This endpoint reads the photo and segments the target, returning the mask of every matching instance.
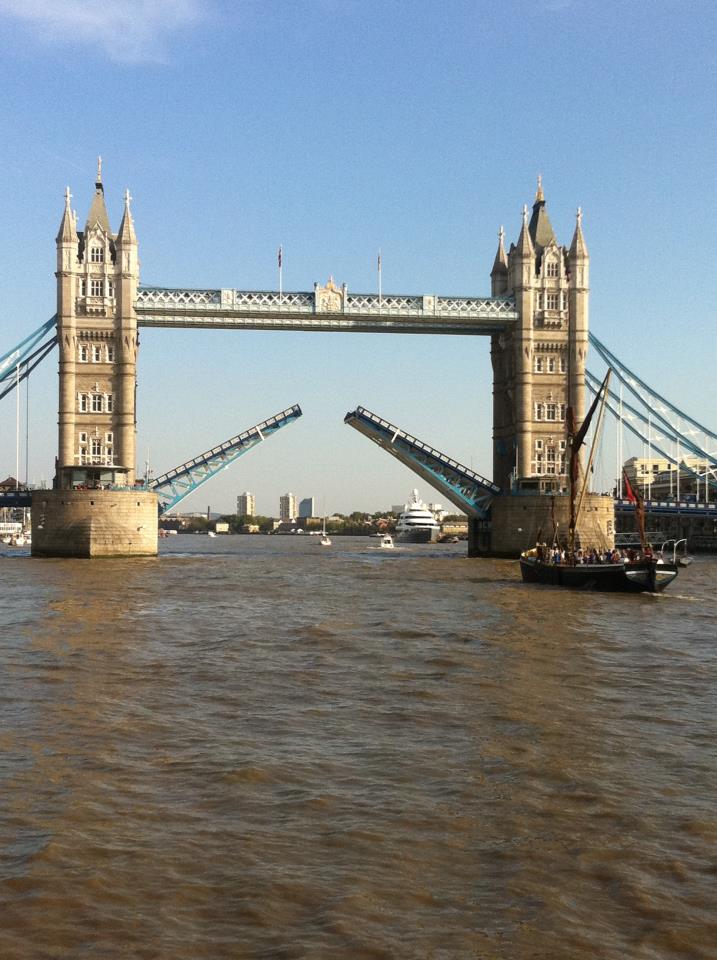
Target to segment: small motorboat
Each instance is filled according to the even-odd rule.
[[[393,539],[390,535],[385,535],[381,537],[381,541],[378,546],[379,549],[394,549],[395,545]]]

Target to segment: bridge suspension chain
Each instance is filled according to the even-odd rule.
[[[678,434],[684,444],[692,448],[696,454],[707,459],[714,459],[714,455],[699,447],[682,431],[680,420],[688,423],[699,433],[717,443],[717,434],[691,417],[652,388],[617,358],[594,334],[590,332],[588,340],[608,366],[612,368],[617,378],[639,402],[650,410],[650,418]],[[678,420],[676,424],[667,414]]]
[[[622,413],[613,393],[606,399],[606,408],[616,421],[626,427],[635,437],[658,453],[666,460],[675,465],[682,471],[703,482],[707,479],[710,486],[717,489],[717,479],[708,477],[689,466],[684,460],[680,461],[677,457],[659,445],[665,438],[658,434],[651,434],[648,417],[630,405],[622,403]],[[717,468],[717,463],[713,455],[709,456],[672,427],[664,433],[669,433],[668,439],[682,443],[707,461],[711,472]],[[593,396],[597,395],[601,381],[590,372],[586,370],[586,386]],[[647,429],[645,433],[635,425],[635,421]],[[624,410],[629,410],[626,416]]]
[[[51,319],[47,321],[25,338],[16,346],[0,357],[0,400],[9,394],[19,383],[26,379],[37,366],[51,351],[57,343],[56,324],[58,316],[54,315]]]

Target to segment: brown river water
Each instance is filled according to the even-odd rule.
[[[180,536],[161,541],[159,559],[120,561],[31,560],[25,551],[3,549],[0,565],[0,960],[300,960],[544,960],[717,958],[717,558],[698,557],[663,596],[607,596],[521,584],[515,562],[465,559],[465,544],[378,550],[372,540],[334,538],[333,548],[321,548],[315,538]]]

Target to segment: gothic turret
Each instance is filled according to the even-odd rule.
[[[575,262],[588,259],[588,253],[582,230],[582,209],[579,207],[576,214],[576,224],[574,233],[569,251],[569,262]]]
[[[77,244],[78,239],[75,220],[70,203],[72,196],[68,185],[65,194],[65,206],[59,230],[56,239],[58,245]]]
[[[501,226],[498,234],[499,242],[492,270],[490,274],[491,278],[492,296],[499,296],[503,294],[507,291],[508,283],[508,264],[504,244],[504,228]]]
[[[584,388],[585,370],[588,349],[589,257],[582,229],[582,209],[578,208],[576,215],[576,225],[568,256],[569,275],[570,325],[569,347],[570,353],[570,371],[569,396],[577,421],[582,423],[585,413],[585,392]]]

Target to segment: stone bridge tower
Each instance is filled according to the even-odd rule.
[[[572,406],[578,426],[585,416],[585,371],[588,347],[589,257],[583,234],[580,208],[570,247],[560,246],[550,222],[540,177],[530,219],[526,206],[519,238],[506,255],[502,227],[491,275],[492,294],[514,296],[519,317],[515,330],[492,336],[491,351],[494,380],[493,478],[506,495],[493,499],[490,552],[513,555],[532,543],[540,531],[549,539],[555,521],[563,532],[567,531],[569,509],[566,417],[567,407]],[[578,535],[583,542],[597,545],[612,544],[614,533],[614,510],[612,498],[589,494],[585,499]],[[475,533],[473,553],[484,552],[479,545],[479,529]]]
[[[136,482],[135,393],[138,340],[134,307],[139,279],[138,245],[130,209],[130,195],[126,193],[122,220],[117,234],[112,233],[105,203],[100,158],[94,192],[84,230],[78,231],[68,187],[65,197],[65,206],[57,238],[57,328],[59,352],[59,438],[54,489],[33,499],[33,554],[82,556],[152,554],[157,552],[157,497]]]
[[[130,209],[130,196],[126,192],[124,214],[117,235],[111,231],[105,203],[100,160],[93,197],[84,230],[78,233],[75,213],[71,210],[69,188],[66,194],[65,208],[57,240],[58,339],[60,354],[59,383],[59,441],[56,486],[63,489],[109,483],[131,487],[135,480],[135,390],[137,351],[137,327],[134,307],[139,277],[138,246]]]
[[[505,254],[502,229],[491,275],[492,295],[514,295],[519,315],[518,325],[512,334],[493,335],[491,351],[494,374],[494,481],[506,490],[519,486],[545,490],[564,489],[567,483],[566,450],[566,409],[572,405],[578,424],[585,415],[585,368],[588,345],[588,308],[589,258],[582,230],[580,209],[570,248],[559,246],[549,219],[540,178],[531,217],[524,207],[522,228],[516,244]]]

